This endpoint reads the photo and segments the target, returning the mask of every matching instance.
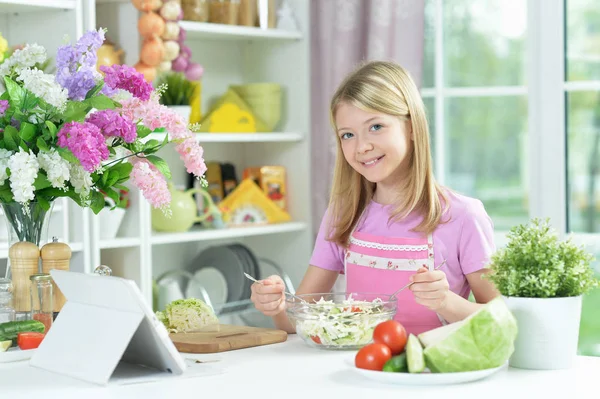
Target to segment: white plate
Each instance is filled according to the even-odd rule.
[[[213,305],[221,305],[227,302],[228,291],[227,282],[222,272],[214,267],[206,266],[197,271],[194,275],[194,279],[190,280],[186,292],[186,296],[189,297],[202,298],[200,291],[195,288],[199,285],[202,285],[206,290]]]
[[[32,357],[36,350],[34,349],[26,350],[22,350],[17,347],[12,347],[14,348],[10,348],[5,352],[0,352],[0,363],[4,363],[20,361],[28,360]]]
[[[366,378],[372,380],[390,384],[413,386],[420,385],[445,385],[465,383],[480,380],[488,377],[507,367],[508,362],[497,368],[466,372],[442,373],[431,373],[427,371],[423,373],[398,373],[368,370],[357,368],[354,364],[354,357],[346,361],[354,371]]]

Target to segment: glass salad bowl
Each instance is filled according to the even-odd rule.
[[[297,334],[310,346],[324,349],[347,350],[356,350],[372,342],[373,329],[381,322],[392,319],[396,315],[397,305],[397,300],[389,295],[365,293],[334,293],[305,294],[286,297],[286,313],[291,323],[295,326]]]

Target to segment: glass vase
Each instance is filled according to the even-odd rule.
[[[53,203],[50,204],[50,209],[46,210],[37,202],[30,202],[27,206],[17,202],[1,203],[4,212],[8,234],[7,243],[8,253],[5,277],[11,279],[14,285],[13,300],[15,307],[17,320],[27,319],[31,311],[30,288],[31,284],[29,279],[31,275],[40,273],[40,264],[39,251],[42,245],[47,242],[49,220],[52,213]]]

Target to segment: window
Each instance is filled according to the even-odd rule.
[[[498,0],[454,0],[450,2],[438,0],[426,0],[425,55],[422,93],[430,115],[434,148],[434,160],[437,176],[441,183],[462,193],[482,200],[498,231],[508,230],[512,225],[526,221],[528,217],[527,95],[525,66],[526,14],[526,2]]]
[[[565,72],[564,77],[567,160],[567,231],[574,233],[575,239],[584,244],[600,259],[600,26],[600,8],[597,3],[584,0],[566,0],[565,9]],[[582,321],[580,332],[580,352],[589,355],[600,356],[600,294],[598,290],[584,298]],[[600,275],[600,266],[596,262],[596,271]]]
[[[600,8],[595,0],[426,0],[425,19],[425,40],[422,93],[430,122],[435,170],[440,182],[467,195],[481,199],[495,224],[497,243],[501,247],[507,229],[536,216],[548,216],[561,234],[572,233],[576,241],[585,245],[599,260],[594,266],[600,277]],[[580,336],[580,354],[600,356],[600,289],[584,297]]]

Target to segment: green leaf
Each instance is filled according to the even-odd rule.
[[[47,152],[51,151],[47,144],[42,137],[38,137],[36,144],[39,150]]]
[[[144,138],[153,132],[150,129],[143,125],[137,125],[137,137],[140,138]]]
[[[50,203],[48,199],[38,193],[38,195],[36,195],[36,200],[44,210],[48,211],[50,208]]]
[[[123,175],[129,176],[133,168],[133,165],[129,162],[121,162],[111,167],[110,169],[112,173],[119,172],[117,173],[121,176],[125,176]]]
[[[117,104],[113,100],[106,96],[101,94],[94,97],[89,98],[82,101],[82,103],[86,104],[91,107],[100,110],[108,109],[112,109],[116,108]]]
[[[69,101],[67,104],[66,110],[63,115],[65,122],[78,121],[83,121],[89,109],[88,105],[83,102],[79,102]]]
[[[106,186],[107,181],[110,174],[111,173],[110,170],[107,170],[102,173],[102,176],[100,180],[101,184],[103,187]]]
[[[57,150],[61,157],[70,163],[77,164],[75,165],[80,165],[80,161],[79,160],[69,149],[61,147],[57,147]]]
[[[34,108],[39,102],[40,100],[38,97],[31,93],[26,91],[25,93],[25,97],[23,105],[23,109],[30,110]]]
[[[4,134],[4,139],[6,144],[6,148],[13,151],[18,151],[20,140],[19,134],[16,128],[11,125],[9,125],[5,127]]]
[[[7,91],[10,97],[11,104],[17,108],[22,108],[25,95],[25,89],[20,86],[9,77],[4,75],[4,80]]]
[[[45,124],[53,138],[56,137],[56,134],[58,130],[57,126],[52,122],[50,121],[45,121]]]
[[[117,173],[111,173],[106,184],[107,187],[110,187],[117,183],[120,179],[120,175]]]
[[[104,205],[104,198],[103,194],[98,191],[92,191],[91,194],[91,202],[90,207],[95,214],[97,214],[103,209]]]
[[[88,99],[94,96],[99,93],[102,89],[104,85],[104,81],[102,80],[97,84],[91,89],[90,89],[86,95],[86,99]]]
[[[5,203],[14,201],[13,200],[13,196],[12,192],[8,183],[6,183],[0,186],[0,200]]]
[[[109,188],[106,191],[107,196],[112,199],[115,203],[117,205],[119,205],[120,201],[120,197],[119,192]]]
[[[26,122],[22,122],[19,134],[21,139],[27,142],[32,142],[36,135],[36,126],[30,123]]]
[[[20,141],[19,146],[21,148],[26,152],[29,152],[29,148],[26,143],[25,141]]]
[[[34,182],[34,186],[36,191],[51,187],[51,184],[46,175],[43,171],[38,171],[38,174]]]
[[[154,165],[165,177],[168,181],[171,177],[171,173],[168,165],[166,161],[159,157],[154,155],[150,155],[145,158]]]

